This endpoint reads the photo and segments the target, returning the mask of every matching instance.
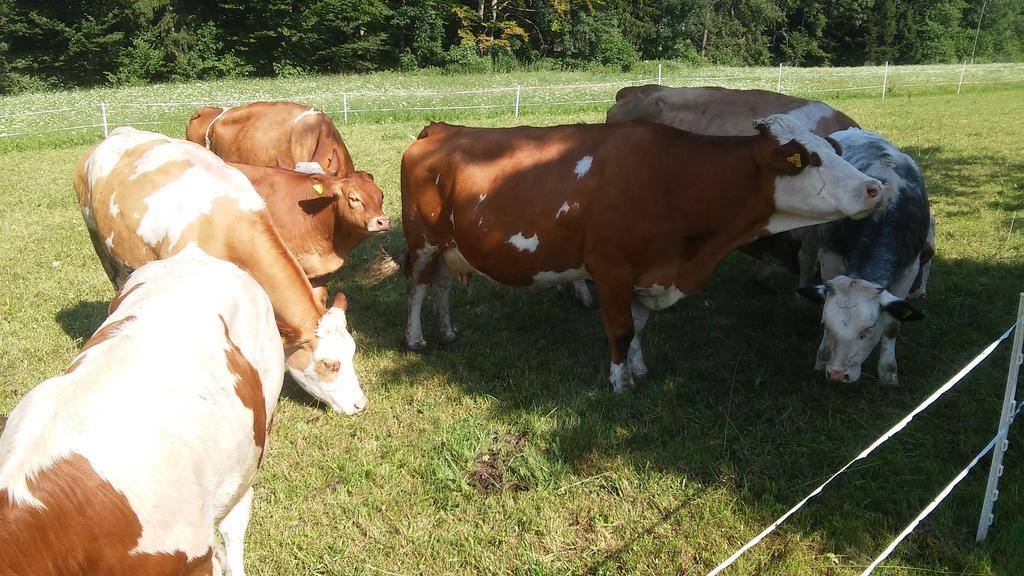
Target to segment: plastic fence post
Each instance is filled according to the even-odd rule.
[[[960,95],[962,85],[966,69],[967,59],[965,59],[962,68],[957,88],[957,95]]]
[[[1007,434],[1009,426],[1012,422],[1012,416],[1015,411],[1016,390],[1020,366],[1024,360],[1022,349],[1024,342],[1024,293],[1021,293],[1019,303],[1016,326],[1010,360],[1002,411],[995,445],[980,519],[976,535],[976,539],[979,543],[987,537],[988,530],[994,518],[993,507],[999,493],[998,488],[999,479],[1003,471],[1003,456],[1008,444]]]
[[[783,66],[783,65],[780,61],[779,67],[779,71],[776,89],[776,92],[781,93],[782,84]]]
[[[521,86],[517,84],[515,88],[514,116],[518,120],[520,113]]]
[[[660,62],[658,65],[657,79],[657,83],[658,85],[662,85],[662,78],[663,80],[662,71],[662,65]]]
[[[884,70],[883,83],[881,98],[885,100],[887,90],[887,86],[888,72],[889,67],[888,65],[888,61],[886,61]]]
[[[346,124],[348,123],[348,110],[349,112],[348,94],[343,92],[343,123]]]
[[[107,111],[105,102],[100,104],[101,109],[102,123],[104,138],[108,137],[109,134],[108,129]]]

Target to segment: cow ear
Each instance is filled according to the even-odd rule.
[[[820,304],[824,304],[827,293],[827,289],[825,285],[817,285],[813,286],[805,286],[798,288],[797,293],[813,302]]]
[[[768,123],[766,119],[758,119],[753,122],[754,129],[761,135],[764,136],[772,136],[770,128]]]
[[[820,158],[813,158],[804,146],[796,140],[791,140],[785,144],[774,146],[768,151],[767,156],[761,158],[762,163],[773,171],[788,175],[796,175],[809,165],[820,165]]]
[[[901,322],[921,320],[926,317],[923,313],[907,302],[902,299],[894,299],[883,305],[883,310],[887,312]]]
[[[842,156],[843,152],[842,147],[839,142],[830,136],[826,136],[825,139],[836,151],[837,155]]]
[[[337,191],[330,186],[330,179],[323,174],[311,174],[309,177],[310,182],[313,193],[319,198],[330,198],[332,199],[337,197]]]

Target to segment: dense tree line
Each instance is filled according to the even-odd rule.
[[[983,3],[985,10],[977,43],[977,58],[983,61],[1024,59],[1024,0],[553,0],[225,0],[217,3],[194,0],[0,0],[0,93],[74,86],[113,85],[233,76],[275,76],[436,67],[455,72],[501,70],[544,63],[565,67],[608,65],[626,69],[641,59],[671,59],[699,63],[769,65],[781,62],[799,66],[956,62],[970,55]]]

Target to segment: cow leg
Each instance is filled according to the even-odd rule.
[[[879,353],[878,374],[879,381],[882,385],[891,386],[897,386],[898,382],[896,357],[895,352],[896,340],[900,330],[900,325],[899,321],[892,319],[889,326],[885,328],[883,335],[880,341]]]
[[[249,522],[252,502],[253,490],[251,485],[242,497],[221,521],[218,528],[224,543],[224,551],[227,576],[244,576],[244,563],[243,554],[245,533]]]
[[[421,351],[425,349],[427,344],[423,336],[421,318],[423,301],[432,278],[437,248],[428,244],[414,251],[410,248],[407,284],[407,297],[408,313],[406,335],[406,344],[409,349],[415,351]]]
[[[431,285],[432,296],[435,316],[442,343],[453,343],[457,337],[451,323],[449,298],[453,283],[453,276],[445,265],[437,265],[435,271]]]
[[[644,362],[641,346],[641,334],[646,324],[650,314],[650,309],[642,305],[638,301],[634,300],[631,306],[632,317],[635,333],[628,350],[628,361],[631,373],[635,377],[642,377],[647,375],[648,370]]]
[[[771,279],[771,263],[765,260],[758,258],[755,264],[755,281],[762,287],[770,291],[773,290]]]
[[[97,232],[89,227],[88,232],[94,248],[104,270],[113,286],[115,293],[119,291],[126,281],[126,278],[120,278],[112,260],[113,256],[109,252],[104,244],[100,239]]]
[[[632,311],[633,292],[631,279],[623,280],[623,276],[620,272],[612,277],[619,282],[603,279],[595,273],[595,280],[604,324],[611,348],[611,362],[609,372],[609,377],[613,392],[618,394],[635,387],[632,373],[627,364],[630,348],[634,338],[634,321]],[[639,341],[636,347],[639,351]]]
[[[809,286],[813,284],[815,269],[818,258],[818,252],[819,244],[816,226],[805,231],[800,235],[801,245],[798,255],[799,269],[799,287]]]

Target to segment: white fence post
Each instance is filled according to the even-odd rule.
[[[518,120],[520,113],[520,107],[521,87],[518,83],[515,88],[514,116]]]
[[[960,95],[962,85],[966,69],[967,59],[965,59],[962,68],[960,77],[957,88],[957,95]]]
[[[1022,347],[1024,343],[1024,293],[1020,293],[1017,321],[1012,348],[1002,411],[995,445],[993,449],[993,454],[981,516],[975,538],[979,542],[986,538],[990,526],[994,518],[993,507],[999,493],[998,488],[999,479],[1003,471],[1002,461],[1004,453],[1008,446],[1008,429],[1012,421],[1012,417],[1016,408],[1015,404],[1016,392],[1019,370],[1024,358]]]
[[[104,138],[108,137],[108,125],[106,105],[104,102],[100,104],[101,109],[102,123]]]
[[[883,84],[881,96],[882,99],[885,99],[886,95],[887,88],[888,70],[888,61],[886,61],[885,66],[883,80]]]
[[[657,81],[657,85],[662,85],[662,64],[660,63],[658,64]]]
[[[780,61],[779,68],[779,72],[777,82],[776,92],[781,94],[782,81],[783,69],[783,65]]]
[[[349,112],[348,94],[343,92],[343,123],[346,124],[348,123],[348,110]]]

